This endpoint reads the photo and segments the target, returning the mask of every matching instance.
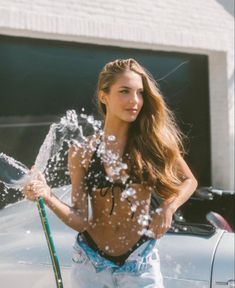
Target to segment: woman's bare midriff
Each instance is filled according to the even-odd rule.
[[[140,184],[133,184],[129,186],[134,188],[136,192],[135,197],[128,197],[129,201],[131,201],[133,206],[137,204],[136,210],[134,213],[134,217],[131,209],[131,205],[126,199],[122,199],[121,196],[122,190],[118,186],[114,190],[114,206],[111,216],[110,214],[112,207],[112,199],[111,188],[108,192],[106,196],[100,196],[100,190],[93,191],[91,195],[92,199],[93,213],[93,220],[87,231],[96,243],[99,248],[107,254],[114,256],[117,256],[125,253],[138,241],[141,236],[138,232],[142,231],[144,227],[138,223],[139,215],[148,214],[150,202],[150,190],[145,188]]]
[[[93,214],[93,219],[89,226],[86,230],[90,235],[100,249],[111,256],[118,256],[123,254],[126,252],[137,243],[141,236],[138,232],[143,230],[144,226],[138,223],[139,215],[148,214],[149,212],[151,193],[150,187],[147,187],[141,184],[133,184],[129,185],[136,191],[135,197],[127,197],[134,204],[138,203],[136,210],[133,217],[132,216],[131,206],[126,199],[122,199],[121,195],[123,191],[120,187],[115,187],[114,192],[114,207],[111,214],[112,206],[112,197],[111,188],[105,196],[100,196],[100,189],[91,192],[91,198]],[[85,154],[84,169],[87,171],[94,149],[88,149]],[[91,139],[89,146],[94,148],[97,144]],[[103,166],[108,176],[110,173],[110,167]],[[107,188],[103,188],[104,191]]]

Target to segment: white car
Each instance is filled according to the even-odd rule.
[[[235,287],[234,266],[234,233],[229,233],[221,229],[217,229],[210,235],[203,234],[203,224],[199,229],[202,235],[197,234],[197,227],[187,231],[183,231],[172,230],[161,238],[159,242],[159,250],[161,262],[161,268],[164,278],[165,288],[212,288]],[[0,287],[5,288],[13,288],[17,287],[32,288],[51,288],[56,287],[51,261],[48,250],[46,241],[39,217],[37,208],[35,203],[23,199],[22,201],[9,205],[0,211]],[[69,228],[62,222],[47,208],[47,214],[60,264],[64,288],[70,288],[70,272],[71,266],[72,248],[77,232]],[[70,196],[70,186],[64,188],[55,189],[55,193],[65,202],[69,202]],[[185,222],[185,227],[190,228]]]

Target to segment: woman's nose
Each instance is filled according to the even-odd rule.
[[[132,104],[138,103],[140,99],[139,100],[139,96],[137,92],[133,92],[135,93],[132,93],[130,99],[130,103],[134,103]]]

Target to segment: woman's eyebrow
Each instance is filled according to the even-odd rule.
[[[118,88],[132,89],[130,87],[126,86],[121,86]]]
[[[132,89],[131,87],[125,86],[120,86],[119,88]],[[141,91],[145,90],[143,88],[139,88],[138,90],[143,90]]]

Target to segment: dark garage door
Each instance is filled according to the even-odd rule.
[[[62,115],[68,109],[76,109],[79,113],[84,106],[86,113],[94,113],[95,109],[94,95],[98,73],[106,62],[118,58],[135,58],[149,70],[158,82],[168,104],[174,111],[179,125],[188,137],[187,146],[188,153],[186,160],[199,181],[199,185],[211,185],[210,148],[209,99],[208,76],[208,56],[146,50],[130,49],[56,41],[0,36],[0,86],[1,90],[0,119],[0,151],[12,156],[28,165],[32,165],[39,148],[48,130],[49,123],[54,120],[55,116]]]

